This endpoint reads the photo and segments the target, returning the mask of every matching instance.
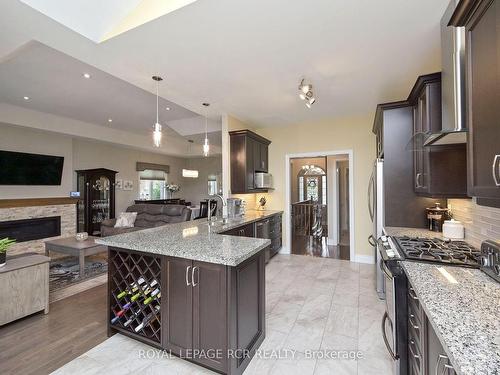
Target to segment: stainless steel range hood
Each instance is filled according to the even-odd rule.
[[[467,131],[465,111],[465,68],[464,64],[465,60],[465,31],[463,27],[459,28],[447,25],[459,0],[451,0],[451,1],[441,20],[442,80],[442,131],[429,135],[424,142],[424,146],[435,145],[466,143],[467,135]]]

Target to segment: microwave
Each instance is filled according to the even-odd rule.
[[[259,172],[255,172],[255,188],[260,189],[272,189],[272,175],[269,173]]]

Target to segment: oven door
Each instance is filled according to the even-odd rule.
[[[387,266],[385,261],[381,261],[380,266],[385,279],[386,309],[382,319],[382,333],[384,342],[391,357],[395,362],[395,367],[397,370],[398,366],[399,358],[397,354],[396,339],[396,322],[395,283],[395,277]]]

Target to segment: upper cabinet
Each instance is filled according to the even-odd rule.
[[[250,193],[260,191],[264,189],[257,189],[255,185],[255,172],[268,172],[268,147],[271,142],[265,138],[249,130],[229,131],[230,141],[230,157],[231,179],[231,192],[236,194],[241,193]]]
[[[457,7],[450,21],[450,25],[457,26],[465,26],[466,62],[466,97],[467,103],[466,110],[469,129],[468,140],[468,189],[469,195],[478,197],[478,203],[499,206],[500,200],[500,0],[462,0]]]
[[[408,148],[413,151],[413,175],[414,191],[418,194],[431,197],[467,197],[466,149],[464,144],[456,144],[429,146],[424,146],[427,136],[440,132],[442,121],[441,82],[441,73],[419,76],[408,98],[408,102],[413,106],[413,136]]]

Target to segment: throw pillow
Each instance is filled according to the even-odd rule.
[[[137,212],[123,212],[119,214],[119,215],[114,226],[116,228],[130,228],[134,227],[134,224],[137,216]]]

